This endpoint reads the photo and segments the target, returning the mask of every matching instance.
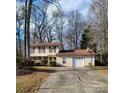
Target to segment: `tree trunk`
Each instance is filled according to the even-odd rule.
[[[27,26],[27,1],[29,0],[26,0],[25,3],[25,21],[24,34],[24,58],[26,58],[26,38]]]
[[[60,32],[60,37],[61,47],[63,51],[64,49],[63,42],[63,38],[62,29]]]
[[[30,56],[30,20],[31,12],[32,4],[32,0],[28,0],[30,1],[26,0],[25,5],[25,30],[24,43],[24,58],[29,58]],[[28,3],[28,7],[27,5]]]
[[[20,25],[19,28],[18,39],[19,49],[19,53],[21,56],[21,45],[20,34]]]
[[[29,58],[30,56],[30,22],[31,12],[32,4],[32,0],[29,0],[28,6],[27,17],[27,24],[26,28],[27,26],[27,30],[26,33],[27,31],[26,36],[26,58]]]

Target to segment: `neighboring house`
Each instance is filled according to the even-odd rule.
[[[30,56],[36,61],[34,62],[42,62],[43,60],[47,60],[48,62],[48,63],[52,61],[52,62],[55,61],[56,61],[57,64],[62,66],[73,67],[82,67],[90,65],[93,65],[94,67],[95,63],[95,53],[90,49],[89,48],[85,49],[71,50],[67,50],[61,51],[61,43],[59,42],[53,42],[51,43],[41,43],[31,44],[31,52]]]

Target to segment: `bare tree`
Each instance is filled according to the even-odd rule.
[[[58,8],[56,4],[55,5],[56,1],[57,0],[18,0],[17,2],[19,1],[23,3],[24,5],[24,17],[23,15],[24,24],[23,22],[24,28],[24,58],[29,58],[30,56],[30,35],[31,33],[34,39],[34,41],[33,39],[34,43],[38,41],[39,42],[50,42],[55,38],[53,38],[55,35],[54,30],[55,32],[54,27],[55,21],[53,21],[54,18],[53,17],[49,18],[48,16],[47,9],[49,4],[53,4],[54,5]],[[30,31],[32,26],[30,25],[34,24],[35,26],[35,28],[33,32]],[[46,3],[44,5],[43,7],[42,4],[37,4],[41,1]],[[20,36],[20,33],[18,33],[17,36]],[[20,43],[20,40],[16,40],[19,41]],[[38,3],[36,3],[37,1]],[[19,21],[18,22],[19,24]],[[20,24],[19,25],[20,27]]]
[[[89,20],[93,33],[93,42],[94,40],[97,44],[98,48],[99,51],[97,51],[101,54],[107,54],[108,50],[108,13],[107,15],[108,11],[108,1],[106,0],[93,0],[90,8],[89,15]],[[107,60],[107,55],[106,58]],[[102,59],[101,62],[103,61]]]
[[[20,54],[18,55],[22,55],[22,43],[21,40],[22,42],[21,37],[21,33],[23,29],[23,26],[22,28],[24,21],[24,8],[23,3],[22,5],[20,1],[18,1],[16,9],[16,35],[17,41],[16,39],[17,45],[17,52]]]
[[[63,35],[65,24],[65,17],[63,12],[62,11],[60,12],[56,12],[54,16],[56,17],[55,21],[56,20],[55,28],[57,33],[57,38],[59,41],[60,43],[61,41],[62,50],[64,50],[64,44],[63,39]]]
[[[22,54],[21,47],[21,40],[20,36],[22,23],[21,21],[23,21],[18,19],[18,17],[16,21],[17,23],[17,28],[15,29],[17,29],[16,33],[18,45],[18,48],[17,46],[18,49],[17,48],[19,55],[20,54]]]
[[[81,15],[78,11],[73,11],[69,13],[68,21],[68,25],[67,34],[65,36],[67,42],[72,49],[78,49],[80,44],[80,39],[81,33],[83,30],[83,23]]]
[[[52,13],[50,17],[48,13],[48,8],[49,4],[45,3],[41,3],[43,4],[42,7],[40,6],[33,5],[33,9],[32,20],[35,26],[34,32],[36,37],[39,41],[37,41],[41,43],[46,42],[51,42],[54,35],[54,26],[55,22],[54,20],[54,16],[52,16]]]

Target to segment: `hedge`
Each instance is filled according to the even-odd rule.
[[[54,66],[52,67],[56,66],[56,61],[52,62],[50,62],[50,66]]]

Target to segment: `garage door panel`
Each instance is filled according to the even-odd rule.
[[[74,57],[73,60],[73,66],[76,67],[83,67],[84,65],[84,59],[81,57]]]

